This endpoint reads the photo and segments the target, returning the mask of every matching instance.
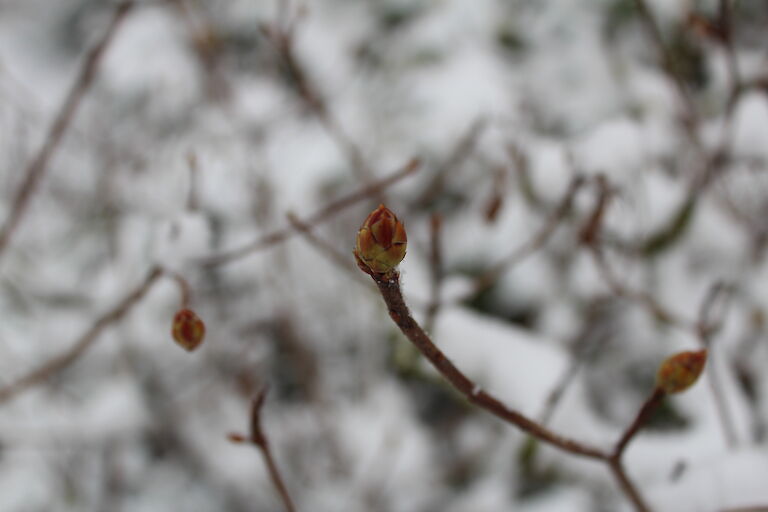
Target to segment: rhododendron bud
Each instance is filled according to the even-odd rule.
[[[369,215],[361,227],[357,235],[356,245],[354,253],[361,267],[368,272],[379,274],[386,274],[392,271],[403,259],[406,253],[407,241],[406,233],[403,225],[391,211],[383,205],[381,205]]]
[[[172,334],[175,341],[186,350],[191,351],[195,350],[203,341],[205,334],[205,324],[194,312],[188,309],[181,309],[174,316],[172,328]]]
[[[656,384],[658,388],[669,394],[679,393],[686,390],[694,384],[702,373],[706,362],[707,354],[706,350],[688,351],[679,353],[669,357],[659,367],[656,378]]]

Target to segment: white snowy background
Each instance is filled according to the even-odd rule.
[[[206,321],[208,336],[197,352],[187,353],[172,341],[169,325],[180,300],[174,280],[163,278],[128,315],[105,330],[91,348],[65,369],[0,405],[0,510],[6,512],[65,511],[282,511],[258,450],[227,441],[227,433],[247,431],[250,396],[264,384],[271,388],[263,412],[264,427],[297,508],[305,512],[564,512],[632,510],[605,466],[532,442],[515,428],[467,404],[414,354],[351,259],[354,234],[377,200],[358,201],[312,231],[348,258],[343,269],[300,235],[224,264],[203,266],[200,259],[235,249],[289,224],[287,211],[312,223],[312,212],[366,184],[339,135],[356,146],[375,177],[384,177],[417,156],[421,170],[385,190],[387,204],[405,223],[410,240],[402,267],[404,292],[420,320],[430,297],[429,218],[436,211],[443,217],[444,302],[431,333],[439,346],[475,381],[530,417],[541,419],[549,396],[566,374],[573,378],[546,421],[557,432],[609,449],[651,391],[657,364],[676,351],[699,348],[694,330],[671,325],[611,287],[578,236],[596,201],[590,180],[545,245],[505,271],[490,290],[471,301],[462,301],[477,275],[536,236],[576,175],[605,175],[614,192],[601,231],[609,262],[621,282],[691,324],[713,284],[723,282],[722,327],[713,334],[708,369],[694,389],[669,399],[625,454],[627,471],[655,511],[704,512],[768,504],[768,345],[767,332],[768,95],[767,6],[760,1],[733,1],[731,49],[688,20],[718,20],[719,1],[654,0],[649,2],[696,118],[686,126],[680,119],[687,109],[633,0],[309,0],[301,2],[250,0],[141,1],[118,29],[89,90],[0,262],[0,389],[67,349],[157,264],[183,275],[192,286],[192,308]],[[103,35],[115,4],[98,0],[0,0],[0,220],[4,223],[28,162],[34,157],[89,48]],[[336,132],[307,105],[264,30],[295,22],[294,52],[331,115]],[[744,87],[729,105],[735,76]],[[725,411],[717,409],[713,389],[722,393]]]

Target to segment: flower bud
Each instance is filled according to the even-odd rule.
[[[679,393],[686,390],[694,384],[702,373],[706,362],[707,354],[706,350],[688,351],[679,353],[669,357],[661,364],[657,372],[656,381],[657,387],[669,394]]]
[[[371,273],[386,274],[392,271],[402,260],[406,254],[407,239],[405,230],[403,225],[391,211],[382,204],[368,216],[358,232],[354,253],[362,269]]]
[[[172,335],[175,341],[186,350],[191,351],[195,350],[203,341],[205,334],[205,324],[194,312],[188,309],[181,309],[174,316],[172,328]]]

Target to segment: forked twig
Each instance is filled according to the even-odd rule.
[[[48,167],[49,162],[59,146],[77,111],[83,98],[89,90],[94,80],[98,66],[106,50],[114,38],[117,31],[135,4],[133,0],[126,0],[118,5],[104,35],[90,50],[82,64],[77,78],[50,127],[43,144],[36,155],[26,168],[21,184],[13,198],[8,216],[0,232],[0,257],[7,248],[13,235],[17,229],[38,186]]]
[[[263,429],[261,421],[261,413],[267,394],[267,389],[263,387],[252,400],[250,416],[249,434],[246,436],[239,434],[229,434],[229,439],[234,442],[252,444],[259,449],[263,457],[269,473],[270,478],[282,501],[287,512],[296,512],[296,507],[289,493],[286,485],[272,454],[269,441]]]
[[[538,439],[571,454],[605,462],[624,493],[633,504],[638,512],[647,512],[651,510],[629,478],[622,464],[622,456],[628,444],[648,418],[664,395],[658,396],[656,390],[633,422],[627,429],[611,452],[556,433],[521,413],[508,407],[496,397],[485,391],[455,366],[436,345],[412,316],[403,298],[397,270],[386,274],[369,273],[374,280],[388,308],[390,316],[403,333],[443,377],[470,402],[480,407]]]

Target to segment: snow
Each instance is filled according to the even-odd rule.
[[[663,69],[645,28],[627,2],[448,0],[313,1],[280,2],[140,2],[118,30],[6,249],[0,249],[0,389],[67,349],[143,280],[154,264],[185,277],[192,289],[191,306],[207,324],[207,339],[195,353],[184,352],[170,339],[170,320],[181,305],[178,284],[165,274],[126,315],[104,327],[90,348],[69,366],[0,405],[0,511],[36,510],[278,510],[282,507],[257,447],[228,442],[227,432],[248,433],[249,400],[263,384],[270,389],[261,420],[298,510],[407,512],[632,510],[604,463],[578,458],[539,442],[529,454],[526,434],[477,408],[455,392],[398,331],[370,279],[356,268],[351,253],[359,223],[381,200],[373,196],[339,211],[312,229],[345,263],[334,262],[301,234],[227,264],[201,265],[201,258],[238,248],[289,225],[287,211],[313,224],[312,212],[367,185],[350,164],[350,151],[358,151],[377,179],[419,156],[422,169],[385,191],[386,203],[406,224],[410,246],[401,268],[402,291],[418,322],[433,298],[428,217],[439,211],[444,279],[432,339],[473,382],[471,394],[488,393],[531,418],[541,419],[551,394],[564,376],[572,377],[547,421],[548,429],[608,451],[652,390],[656,365],[672,353],[701,347],[695,327],[704,297],[717,281],[732,287],[721,327],[712,337],[708,367],[691,391],[666,399],[662,416],[636,435],[625,454],[627,472],[655,511],[698,512],[768,504],[765,428],[768,423],[765,328],[768,281],[765,236],[768,103],[761,87],[746,88],[726,117],[730,83],[723,48],[683,26],[690,12],[716,17],[716,3],[648,1],[668,42],[684,42],[697,52],[708,76],[703,83],[686,82],[699,122],[684,128],[680,95]],[[37,153],[89,47],[103,34],[113,5],[85,0],[3,0],[0,11],[0,230],[7,219],[27,165]],[[745,85],[765,81],[764,29],[756,5],[734,3],[735,55]],[[296,22],[293,51],[342,133],[330,131],[300,96],[294,77],[260,27],[280,19]],[[586,179],[569,212],[539,249],[503,272],[486,294],[467,302],[478,275],[534,240],[578,173]],[[619,297],[579,238],[598,198],[594,176],[605,175],[614,194],[605,212],[600,241],[617,279],[631,292]],[[458,142],[479,119],[485,124],[459,166],[448,162]],[[645,293],[687,325],[666,325],[637,299]],[[723,143],[728,155],[698,191],[711,154]],[[670,222],[694,189],[695,206],[677,233]],[[721,392],[736,444],[726,437],[714,393]],[[434,201],[420,204],[439,169],[446,171]],[[495,218],[488,218],[489,199],[499,193],[503,201]],[[527,175],[520,174],[510,147],[527,162]],[[206,55],[193,41],[208,30]],[[210,95],[210,84],[222,83],[224,95]],[[643,245],[666,233],[668,244]]]

